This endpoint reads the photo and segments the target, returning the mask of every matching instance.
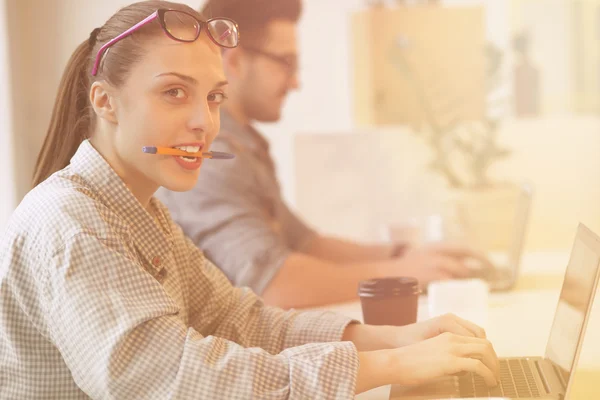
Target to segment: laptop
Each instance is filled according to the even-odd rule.
[[[527,183],[523,183],[520,187],[517,197],[513,225],[514,227],[511,239],[511,243],[504,257],[495,260],[492,253],[491,257],[494,264],[493,268],[483,268],[479,265],[475,265],[473,269],[476,271],[474,277],[484,279],[488,284],[491,291],[507,291],[515,286],[519,275],[522,256],[529,222],[533,191],[531,185]]]
[[[493,388],[488,388],[481,377],[472,373],[466,373],[460,376],[444,377],[424,385],[410,387],[393,385],[390,394],[390,400],[412,400],[458,398],[488,398],[560,399],[564,400],[568,399],[573,373],[577,364],[589,315],[600,277],[600,238],[581,223],[577,231],[563,283],[544,357],[500,358],[500,384]]]

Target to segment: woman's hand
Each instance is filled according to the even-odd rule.
[[[449,332],[462,336],[484,339],[486,338],[485,330],[477,325],[467,320],[461,318],[453,314],[445,314],[445,315],[420,322],[396,328],[396,347],[400,347],[413,344],[428,339],[433,338],[441,334]]]
[[[395,349],[359,353],[360,363],[356,389],[357,393],[376,387],[388,384],[415,385],[422,384],[437,378],[457,374],[463,372],[472,372],[481,376],[489,386],[496,386],[499,373],[499,368],[497,356],[490,342],[485,339],[473,336],[466,336],[447,332],[425,340]]]
[[[447,314],[442,316],[413,324],[399,327],[395,326],[352,325],[348,325],[342,340],[348,340],[353,342],[359,351],[369,351],[402,347],[420,342],[427,339],[433,338],[443,333],[447,332],[463,336],[485,339],[486,335],[485,330],[473,323],[458,317],[452,314]]]

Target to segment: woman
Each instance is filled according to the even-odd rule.
[[[176,3],[149,0],[121,9],[77,48],[65,69],[49,129],[36,166],[35,185],[11,217],[0,248],[0,377],[2,398],[112,398],[116,399],[217,398],[351,398],[354,393],[388,383],[420,383],[442,375],[466,371],[478,372],[494,385],[497,376],[496,355],[481,329],[452,315],[402,328],[366,326],[328,312],[288,312],[264,306],[250,290],[234,288],[184,235],[152,194],[161,186],[180,191],[194,187],[202,162],[195,152],[208,150],[219,129],[219,106],[225,99],[226,84],[221,66],[220,48],[237,46],[237,26],[230,20],[204,21],[194,10]],[[143,153],[143,147],[177,148],[191,154],[185,157]]]

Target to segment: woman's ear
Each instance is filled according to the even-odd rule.
[[[97,81],[92,84],[90,91],[90,101],[96,115],[101,118],[113,123],[118,123],[116,108],[116,103],[111,95],[110,88],[107,82],[103,81]]]

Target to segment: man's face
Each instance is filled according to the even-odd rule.
[[[240,61],[243,65],[242,72],[239,78],[239,88],[237,88],[244,111],[249,119],[265,122],[273,122],[280,119],[284,99],[290,90],[297,89],[299,85],[297,73],[298,55],[296,36],[296,24],[290,21],[276,20],[267,25],[265,38],[260,44],[254,45],[240,46]]]

